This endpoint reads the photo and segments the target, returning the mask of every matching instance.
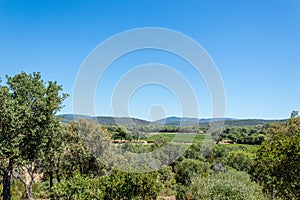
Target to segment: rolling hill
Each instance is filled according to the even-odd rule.
[[[196,126],[198,125],[202,127],[208,126],[209,122],[214,122],[224,120],[226,126],[252,126],[274,122],[283,122],[286,120],[276,120],[254,119],[245,119],[223,118],[209,118],[203,119],[183,117],[184,118],[176,117],[170,117],[151,122],[146,120],[128,117],[121,117],[99,116],[94,116],[94,117],[86,115],[67,114],[64,114],[56,116],[60,118],[62,122],[67,123],[71,121],[76,121],[82,118],[82,119],[93,120],[100,124],[109,125],[117,124],[124,125],[158,125],[181,126]]]
[[[83,119],[95,121],[100,124],[107,125],[119,124],[122,125],[147,125],[151,123],[148,121],[135,118],[125,117],[118,117],[100,116],[96,116],[94,117],[86,115],[67,114],[64,114],[56,116],[62,119],[60,120],[65,123],[67,123],[71,121],[76,121],[80,119]]]

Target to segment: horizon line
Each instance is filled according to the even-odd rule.
[[[103,115],[94,115],[82,114],[64,113],[58,113],[60,114],[56,114],[56,116],[63,115],[79,115],[91,117],[103,117],[120,118],[130,118],[142,120],[150,122],[153,122],[170,118],[183,118],[203,120],[217,119],[221,119],[242,120],[278,120],[284,120],[289,119],[289,117],[283,118],[255,118],[251,117],[249,118],[245,118],[227,117],[228,116],[222,117],[200,117],[202,118],[197,117],[175,116],[176,115],[171,116],[167,116],[164,118],[162,118],[154,120],[146,119],[134,116],[121,116]]]

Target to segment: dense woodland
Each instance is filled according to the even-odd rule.
[[[81,119],[66,123],[56,116],[57,112],[62,108],[63,102],[68,96],[62,92],[62,87],[55,82],[46,82],[42,80],[40,73],[26,74],[22,73],[11,77],[7,76],[5,82],[0,84],[0,152],[1,192],[3,200],[16,199],[165,199],[180,199],[189,200],[196,199],[300,199],[300,118],[294,113],[291,118],[285,121],[252,126],[226,126],[221,130],[210,131],[209,126],[203,127],[187,126],[183,127],[146,124],[142,125],[101,125],[92,120]],[[152,157],[143,159],[151,159],[155,165],[144,165],[142,171],[134,167],[140,161],[136,155],[151,152],[158,152]],[[167,145],[166,151],[156,151]],[[188,143],[192,134],[194,143]],[[174,136],[179,135],[179,139]]]

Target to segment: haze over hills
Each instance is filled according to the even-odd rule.
[[[181,125],[185,126],[190,125],[195,125],[199,124],[208,123],[216,121],[223,121],[221,120],[227,121],[236,120],[233,118],[200,118],[202,119],[194,118],[182,117],[177,117],[171,116],[173,117],[169,117],[162,119],[154,121],[153,123],[164,125],[174,125],[178,126]]]
[[[204,118],[200,119],[196,118],[180,117],[169,117],[151,122],[149,121],[136,118],[126,117],[121,117],[99,116],[94,116],[71,114],[63,114],[57,116],[61,118],[61,121],[67,123],[71,121],[76,121],[82,118],[82,119],[93,120],[97,121],[97,123],[107,125],[119,124],[122,125],[159,125],[182,126],[207,126],[210,122],[214,122],[223,120],[225,121],[225,125],[230,126],[252,126],[274,122],[283,122],[286,120],[276,120],[254,119],[245,119],[223,118]]]
[[[151,123],[151,122],[144,120],[135,118],[125,117],[118,117],[100,116],[90,116],[86,115],[68,114],[57,115],[61,118],[61,121],[67,123],[71,121],[76,121],[80,119],[84,119],[96,121],[100,124],[109,125],[115,124],[126,125],[147,125]]]

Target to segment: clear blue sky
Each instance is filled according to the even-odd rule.
[[[215,62],[222,76],[227,97],[226,116],[237,118],[287,118],[292,110],[300,110],[300,92],[299,87],[300,65],[300,0],[238,0],[176,1],[172,0],[166,1],[129,1],[63,0],[35,0],[0,0],[0,77],[4,78],[5,74],[13,75],[22,71],[29,72],[40,71],[46,80],[56,80],[63,85],[64,91],[72,95],[73,87],[80,65],[92,49],[101,42],[111,36],[125,30],[143,27],[162,27],[176,30],[193,38],[205,48]],[[110,68],[99,84],[96,97],[96,114],[101,115],[110,115],[111,92],[119,78],[128,70],[138,65],[151,62],[155,62],[169,65],[184,75],[190,81],[192,86],[196,91],[200,107],[200,117],[211,117],[210,96],[201,77],[196,75],[189,65],[176,56],[162,52],[149,50],[136,53],[120,59]],[[135,92],[129,103],[129,109],[132,116],[149,119],[149,109],[154,106],[153,112],[157,111],[155,105],[162,105],[165,109],[167,115],[180,115],[178,104],[174,95],[166,89],[153,85],[149,85]],[[60,112],[65,113],[72,113],[72,96],[65,103],[65,108]]]

